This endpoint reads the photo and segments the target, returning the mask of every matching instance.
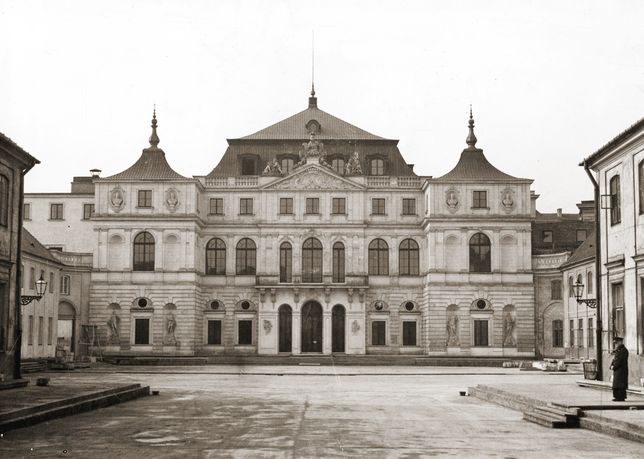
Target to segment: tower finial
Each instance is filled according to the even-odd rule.
[[[156,148],[159,143],[159,138],[156,131],[157,126],[156,111],[156,104],[154,104],[152,123],[151,125],[152,129],[152,133],[149,139],[149,141],[150,145],[154,148]]]
[[[314,37],[314,30],[312,30],[312,84],[311,97],[315,97],[314,81],[315,65],[315,58]]]
[[[470,103],[470,116],[468,124],[469,126],[469,131],[468,135],[466,139],[466,142],[469,148],[474,149],[477,141],[477,139],[474,133],[474,121],[472,111],[472,106]]]

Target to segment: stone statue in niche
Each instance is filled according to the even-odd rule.
[[[119,344],[120,338],[120,324],[121,320],[119,316],[117,315],[115,310],[112,310],[112,313],[107,322],[107,326],[108,336],[107,338],[108,344]]]
[[[445,201],[447,206],[450,211],[455,211],[458,207],[459,203],[457,190],[451,189],[447,191],[446,196],[446,201]]]
[[[124,199],[123,190],[119,188],[114,188],[110,193],[110,202],[112,206],[115,211],[120,211],[123,207],[124,203]]]
[[[449,347],[455,346],[459,346],[460,344],[458,336],[458,324],[459,322],[457,314],[455,312],[451,312],[448,317],[447,322],[447,341],[446,345]]]
[[[177,343],[175,332],[177,323],[174,315],[171,311],[167,316],[165,326],[166,330],[164,342],[165,345],[176,345]]]
[[[273,158],[272,162],[268,163],[263,171],[263,175],[278,176],[282,176],[283,172],[276,158]]]
[[[516,345],[516,341],[514,335],[516,323],[515,319],[510,311],[505,311],[503,319],[503,345],[512,347]]]
[[[356,335],[359,331],[360,329],[360,325],[357,320],[354,320],[351,326],[352,334]]]
[[[502,205],[507,209],[511,209],[514,205],[514,201],[512,195],[512,191],[509,189],[507,189],[503,191],[502,198]]]
[[[345,175],[358,175],[362,174],[362,171],[359,158],[359,155],[357,151],[354,151],[353,155],[347,163],[345,167]]]
[[[270,333],[272,329],[272,322],[268,320],[264,320],[263,322],[263,326],[265,333],[266,334],[270,334]]]
[[[165,203],[168,208],[172,213],[178,207],[179,203],[178,195],[178,191],[173,188],[171,188],[166,191],[166,198]]]

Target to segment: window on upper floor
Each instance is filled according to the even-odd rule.
[[[9,182],[8,178],[4,175],[0,175],[0,226],[4,227],[8,226],[9,218],[10,207],[9,190]]]
[[[385,163],[384,159],[378,158],[374,158],[370,160],[370,175],[375,176],[381,176],[385,174]]]
[[[389,271],[388,244],[382,239],[378,238],[371,241],[368,247],[368,275],[388,275]]]
[[[568,296],[569,298],[573,298],[574,296],[574,280],[572,276],[569,276],[568,281]]]
[[[238,243],[236,249],[236,275],[256,275],[256,246],[253,240],[247,238],[243,238]]]
[[[562,281],[558,279],[556,280],[552,280],[551,283],[551,300],[561,300],[562,298]]]
[[[553,241],[553,231],[551,230],[546,230],[542,231],[542,241],[545,243],[552,243]]]
[[[416,199],[412,198],[403,198],[402,201],[402,214],[405,215],[416,215]]]
[[[248,157],[243,157],[241,161],[241,175],[257,175],[257,158],[250,156]]]
[[[62,275],[60,278],[60,293],[64,295],[70,295],[70,285],[71,281],[70,280],[70,276],[66,275]]]
[[[54,293],[54,286],[55,276],[53,272],[50,272],[49,287],[49,293]]]
[[[226,246],[223,240],[217,238],[213,238],[206,244],[206,275],[226,275]]]
[[[209,203],[209,214],[214,215],[223,215],[224,213],[223,202],[223,198],[210,198]]]
[[[614,175],[610,180],[610,215],[611,225],[619,224],[621,221],[621,200],[620,179],[620,175]]]
[[[294,158],[289,157],[281,158],[281,162],[280,167],[282,171],[282,173],[286,175],[287,174],[291,172],[294,168],[296,162]]]
[[[332,214],[346,214],[346,199],[344,198],[332,198]]]
[[[576,232],[576,242],[580,243],[585,241],[587,237],[587,230],[583,229],[577,229]]]
[[[372,215],[385,215],[386,211],[385,204],[385,198],[372,198]]]
[[[306,214],[319,214],[319,198],[306,198]]]
[[[644,215],[644,160],[641,160],[638,166],[638,177],[639,199],[639,213]]]
[[[331,159],[331,166],[334,171],[339,175],[343,175],[345,171],[345,159],[341,157],[335,157]]]
[[[283,242],[280,246],[280,282],[287,283],[292,283],[292,247],[289,242]]]
[[[35,289],[36,283],[35,285],[36,279],[35,268],[31,266],[30,271],[29,287],[31,290],[35,290]]]
[[[336,242],[333,246],[332,263],[332,282],[337,283],[345,283],[345,251],[344,244],[340,242]]]
[[[491,272],[491,246],[489,238],[484,233],[476,233],[470,238],[469,245],[469,258],[470,262],[469,269],[470,272],[488,273]]]
[[[53,220],[62,220],[64,219],[63,208],[63,204],[61,203],[52,203],[54,204],[50,204],[50,219]]]
[[[239,214],[242,215],[253,215],[253,198],[240,198],[240,207]]]
[[[588,294],[593,294],[593,273],[594,272],[591,271],[587,272],[587,280],[586,284],[587,284],[586,290]]]
[[[155,241],[153,236],[148,232],[142,232],[137,234],[133,242],[133,271],[154,271],[155,263]]]
[[[486,208],[488,207],[487,202],[487,191],[473,191],[473,202],[472,207],[481,209]]]
[[[143,208],[148,208],[152,207],[152,190],[138,190],[138,195],[137,206]]]
[[[282,215],[292,215],[293,213],[293,198],[280,198],[280,212],[278,212]]]
[[[302,244],[302,282],[322,282],[323,264],[323,248],[321,242],[315,238],[309,238]]]
[[[95,210],[95,205],[93,204],[83,204],[83,220],[88,220],[92,218],[94,214]]]
[[[27,221],[31,220],[31,203],[24,203],[23,206],[23,220]]]
[[[405,239],[400,243],[399,250],[399,274],[402,276],[415,276],[419,275],[419,245],[414,239]]]

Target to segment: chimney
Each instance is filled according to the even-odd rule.
[[[94,178],[99,178],[102,171],[99,169],[94,168],[96,169],[90,169],[91,177]]]
[[[557,211],[557,215],[558,217],[562,217],[562,208],[558,208]]]

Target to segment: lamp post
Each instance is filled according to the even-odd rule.
[[[48,284],[43,278],[42,273],[40,277],[35,283],[35,287],[36,295],[22,295],[20,296],[22,306],[30,304],[33,300],[39,301],[43,296],[46,291],[47,285]]]
[[[584,284],[578,279],[577,282],[573,284],[573,289],[574,295],[578,304],[585,304],[589,307],[593,309],[597,307],[597,299],[586,299],[582,298],[584,289]]]

